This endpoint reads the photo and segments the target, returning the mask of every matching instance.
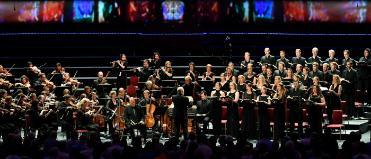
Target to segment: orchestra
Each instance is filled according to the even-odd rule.
[[[133,136],[139,134],[146,139],[148,129],[174,136],[180,138],[182,133],[185,139],[193,129],[188,129],[188,120],[192,120],[191,124],[196,133],[205,133],[209,132],[219,134],[219,130],[214,131],[208,131],[211,122],[214,129],[223,129],[220,120],[226,120],[225,132],[230,136],[246,135],[250,139],[263,138],[273,136],[276,140],[284,137],[286,132],[296,132],[302,137],[305,128],[304,121],[308,121],[309,130],[322,134],[322,123],[332,123],[332,111],[341,109],[341,102],[346,100],[347,114],[351,119],[354,115],[354,100],[356,89],[365,94],[369,93],[369,83],[370,49],[365,49],[361,58],[357,61],[350,57],[350,50],[344,50],[340,64],[333,49],[328,51],[329,57],[323,62],[318,54],[318,47],[313,47],[311,57],[307,58],[303,57],[300,49],[295,49],[295,56],[290,61],[286,57],[285,51],[281,50],[277,61],[268,48],[264,48],[264,56],[260,57],[260,62],[255,62],[252,58],[253,52],[244,52],[244,57],[237,68],[232,61],[219,72],[215,71],[210,63],[202,66],[204,71],[201,75],[194,62],[190,62],[180,81],[176,80],[171,60],[161,64],[160,52],[155,52],[152,58],[145,59],[142,66],[129,69],[126,54],[121,54],[119,60],[111,62],[113,71],[117,78],[113,81],[109,80],[111,70],[99,71],[92,85],[85,84],[77,80],[77,70],[72,78],[67,69],[63,68],[61,63],[57,63],[55,69],[48,72],[28,62],[24,73],[14,83],[6,77],[13,76],[11,68],[7,69],[0,65],[0,127],[11,123],[17,127],[23,127],[29,131],[33,131],[40,128],[42,124],[60,125],[68,138],[76,129],[95,127],[101,131],[108,131],[111,135],[118,131],[123,131]],[[132,96],[129,89],[131,75],[139,77],[139,85],[134,88],[138,95]],[[222,108],[226,108],[226,118],[222,118]],[[165,124],[171,131],[162,131]],[[175,81],[174,85],[164,85],[170,81]],[[9,129],[2,129],[0,135],[6,133]],[[210,87],[203,86],[204,82],[210,82]],[[272,109],[274,114],[273,120],[269,115]],[[370,99],[364,96],[364,104]],[[58,81],[60,73],[62,80]],[[328,114],[325,119],[322,114]],[[117,85],[116,89],[110,86]]]

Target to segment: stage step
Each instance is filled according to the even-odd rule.
[[[347,120],[343,121],[344,126],[345,124],[345,129],[348,130],[358,130],[362,133],[367,132],[369,129],[369,120],[358,120],[352,119],[354,120]]]

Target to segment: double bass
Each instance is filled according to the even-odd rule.
[[[152,103],[152,99],[150,97],[150,103],[145,105],[146,109],[145,124],[147,128],[152,128],[155,124],[155,120],[153,115],[155,111],[156,107],[154,103]]]

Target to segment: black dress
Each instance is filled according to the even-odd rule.
[[[238,133],[239,116],[238,111],[238,103],[232,101],[235,99],[236,94],[237,90],[236,92],[230,92],[228,96],[232,100],[229,103],[228,107],[227,105],[227,129],[229,134],[235,137],[237,137]]]
[[[270,132],[269,127],[269,123],[267,113],[268,115],[268,109],[267,111],[268,105],[265,103],[261,103],[264,102],[268,102],[269,98],[268,100],[269,96],[267,95],[259,95],[258,98],[260,102],[258,102],[258,108],[259,120],[259,124],[260,138],[267,138],[269,136]]]
[[[281,139],[285,136],[284,132],[285,128],[285,123],[286,111],[285,107],[286,99],[286,95],[282,96],[284,97],[279,98],[277,102],[274,104],[275,120],[274,128],[275,130],[275,136],[274,134],[275,139]]]
[[[327,106],[326,112],[327,112],[328,117],[330,124],[332,121],[332,114],[333,110],[336,110],[340,108],[341,101],[340,97],[333,93],[332,93],[328,95]],[[339,90],[339,86],[341,85],[337,85],[334,89],[334,85],[331,85],[330,88],[330,90],[332,90],[336,92],[336,94]]]
[[[252,100],[256,98],[256,94],[253,92],[249,93],[245,92],[244,93],[242,96],[242,97],[244,100],[241,104],[243,108],[243,112],[242,127],[243,135],[247,135],[247,138],[252,139],[256,139],[257,135],[257,119],[256,115],[255,110],[256,103]]]
[[[309,100],[313,102],[315,102],[313,103],[308,106],[309,112],[309,121],[310,127],[312,131],[312,132],[316,132],[320,134],[322,133],[322,106],[315,105],[313,104],[315,103],[319,103],[321,102],[321,98],[323,98],[323,96],[321,95],[310,95]]]

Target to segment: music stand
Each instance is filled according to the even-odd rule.
[[[162,80],[161,83],[163,87],[171,87],[176,86],[177,82],[176,80]]]
[[[176,95],[177,91],[176,92],[177,87],[162,87],[161,89],[161,93],[162,95],[166,95],[166,97],[171,97],[172,95]]]
[[[212,80],[200,80],[202,81],[198,81],[200,86],[203,87],[204,87],[204,90],[208,93],[206,94],[210,94],[213,88],[214,83],[213,82]]]
[[[161,97],[161,90],[150,90],[151,94],[150,93],[151,97],[154,97],[156,99],[160,99]]]
[[[63,82],[63,74],[59,73],[55,73],[51,76],[53,77],[51,81],[57,86],[61,86],[61,85]]]
[[[71,92],[72,88],[69,86],[56,86],[55,90],[54,91],[55,94],[58,99],[62,99],[63,97],[63,92],[66,88],[67,89]]]
[[[112,84],[106,83],[102,84],[98,84],[97,88],[97,92],[98,96],[102,98],[106,96],[112,88]]]

